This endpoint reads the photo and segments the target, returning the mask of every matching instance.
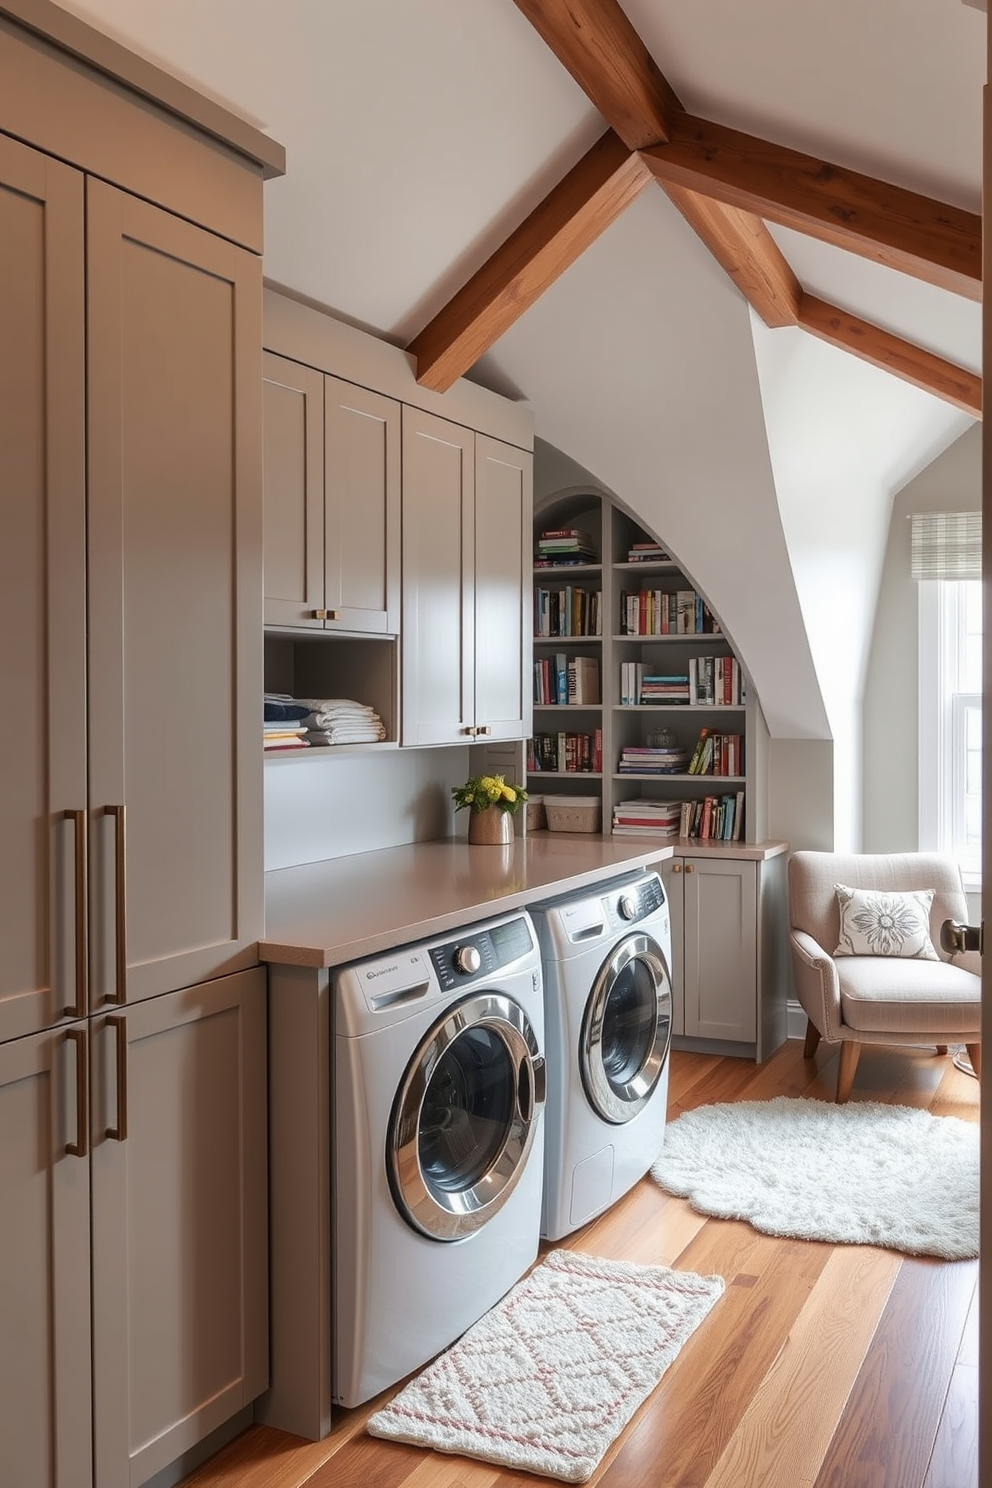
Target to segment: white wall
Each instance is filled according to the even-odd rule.
[[[862,703],[894,491],[930,461],[970,424],[968,417],[915,388],[795,329],[768,330],[753,313],[751,317],[768,444],[784,533],[802,615],[833,738],[833,848],[858,851],[863,838],[862,747]]]
[[[981,425],[975,424],[897,495],[892,506],[877,611],[866,671],[863,766],[864,796],[864,850],[877,852],[918,850],[918,745],[918,587],[910,576],[910,516],[913,512],[981,510]]]

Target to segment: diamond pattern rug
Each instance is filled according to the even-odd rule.
[[[562,1250],[552,1252],[477,1323],[368,1421],[369,1433],[571,1482],[587,1482],[603,1455],[725,1289],[723,1278],[607,1260]]]

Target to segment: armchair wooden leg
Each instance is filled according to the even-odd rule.
[[[942,1056],[948,1054],[948,1046],[938,1044],[936,1047],[936,1053]]]
[[[803,1053],[804,1058],[810,1058],[814,1055],[820,1041],[820,1033],[811,1020],[808,1019],[805,1037]]]
[[[976,1077],[981,1078],[981,1043],[975,1043],[966,1045],[967,1053]]]
[[[838,1078],[836,1095],[835,1099],[837,1104],[846,1103],[850,1095],[860,1054],[860,1044],[853,1041],[845,1041],[840,1044]]]

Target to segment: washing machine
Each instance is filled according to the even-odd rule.
[[[543,958],[546,1015],[547,1101],[545,1115],[545,1178],[541,1234],[553,1241],[577,1229],[613,1204],[647,1172],[661,1149],[666,1121],[672,1013],[670,914],[663,885],[657,872],[645,871],[583,894],[550,901],[532,911]]]
[[[418,1368],[444,1349],[502,1297],[536,1259],[540,1238],[543,1171],[543,1110],[545,1101],[544,1006],[540,952],[531,918],[522,911],[349,966],[335,977],[333,1014],[332,1331],[332,1400],[354,1407]]]

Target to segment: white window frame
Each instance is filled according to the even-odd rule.
[[[959,580],[923,580],[918,583],[919,645],[919,849],[949,852],[960,863],[967,891],[978,891],[981,886],[981,849],[969,850],[965,839],[965,717],[968,707],[982,707],[982,694],[956,691],[964,630],[964,608]]]

